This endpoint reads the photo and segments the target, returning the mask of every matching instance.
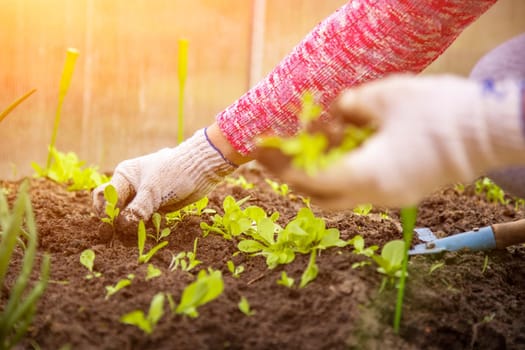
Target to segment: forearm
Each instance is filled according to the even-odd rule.
[[[217,124],[224,136],[239,155],[248,156],[255,146],[255,139],[262,134],[289,135],[294,134],[298,128],[297,114],[300,109],[301,97],[305,91],[312,92],[323,106],[327,107],[343,89],[396,72],[420,72],[440,55],[466,27],[488,9],[496,0],[467,1],[463,0],[403,1],[380,0],[376,1],[367,0],[358,2],[354,1],[348,3],[322,22],[263,80],[217,116]]]

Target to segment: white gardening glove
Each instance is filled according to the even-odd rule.
[[[525,152],[522,91],[518,82],[508,81],[478,83],[454,76],[429,76],[398,75],[370,83],[343,93],[336,102],[332,113],[342,113],[346,121],[357,120],[361,126],[365,119],[378,129],[360,148],[350,152],[341,160],[312,177],[291,167],[287,167],[280,175],[284,181],[311,196],[313,202],[330,208],[351,208],[359,204],[368,203],[381,206],[398,207],[415,204],[425,196],[444,185],[473,180],[489,169],[511,164],[525,164]]]
[[[93,192],[93,204],[95,212],[102,217],[105,209],[104,188],[109,184],[113,185],[118,192],[119,200],[118,206],[122,208],[120,218],[124,225],[131,223],[136,225],[139,219],[149,219],[152,214],[160,208],[164,210],[177,210],[200,199],[205,196],[227,175],[235,170],[236,166],[224,158],[208,139],[205,129],[201,129],[188,139],[175,148],[166,148],[154,153],[121,162],[116,168],[110,182],[96,188]]]

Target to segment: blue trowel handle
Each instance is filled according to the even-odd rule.
[[[488,226],[479,229],[462,233],[456,234],[430,242],[426,244],[427,249],[440,248],[449,251],[455,251],[463,249],[478,250],[489,250],[497,247],[494,233],[492,227]]]
[[[525,219],[516,221],[497,224],[480,228],[475,230],[457,234],[427,243],[427,249],[440,248],[450,251],[454,251],[466,248],[473,250],[487,250],[496,248],[501,249],[514,244],[525,243]]]

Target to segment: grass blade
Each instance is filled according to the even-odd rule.
[[[402,267],[397,296],[393,327],[396,334],[399,333],[403,302],[406,279],[407,273],[406,274],[408,263],[408,251],[412,240],[417,214],[417,207],[409,207],[401,209],[401,219],[403,230],[403,236],[405,244],[404,248],[405,248]]]
[[[66,53],[66,57],[60,82],[59,89],[58,103],[56,111],[54,125],[52,133],[51,141],[49,147],[49,151],[46,166],[46,171],[48,171],[50,167],[52,158],[52,154],[51,150],[55,148],[56,137],[61,117],[61,113],[63,102],[67,93],[72,77],[75,65],[79,52],[75,49],[69,48]]]
[[[36,92],[36,89],[32,89],[21,97],[19,98],[11,104],[3,111],[0,114],[0,122],[14,109],[25,100],[35,92]]]

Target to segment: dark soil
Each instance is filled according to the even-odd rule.
[[[199,222],[210,217],[187,217],[173,229],[168,246],[156,254],[150,262],[163,271],[160,277],[145,281],[146,265],[137,263],[138,249],[115,240],[111,247],[100,239],[97,231],[100,221],[92,214],[90,192],[68,192],[65,186],[41,179],[31,179],[31,194],[40,236],[40,251],[50,253],[52,260],[51,281],[40,303],[32,327],[20,347],[24,349],[148,349],[475,349],[525,349],[525,246],[514,246],[501,251],[448,253],[434,256],[411,257],[400,335],[395,335],[391,327],[396,296],[396,289],[391,287],[378,294],[382,279],[374,264],[353,270],[352,263],[363,260],[348,248],[327,249],[318,256],[319,276],[304,288],[287,288],[276,283],[283,271],[298,281],[308,262],[308,256],[299,255],[292,263],[268,270],[264,258],[237,254],[236,244],[212,233],[203,239]],[[468,186],[462,193],[450,187],[430,196],[420,204],[417,225],[430,227],[440,237],[500,222],[511,221],[525,217],[523,208],[516,210],[512,202],[507,205],[490,203]],[[147,311],[153,295],[159,292],[171,293],[177,304],[185,286],[192,282],[200,268],[221,269],[226,289],[220,297],[199,308],[199,317],[194,319],[172,314],[166,304],[165,314],[150,337],[139,329],[119,322],[120,316],[136,309]],[[323,212],[314,206],[316,213],[324,217],[329,227],[338,227],[344,240],[360,233],[368,245],[375,244],[381,246],[387,241],[400,238],[398,210],[373,210],[375,214],[360,217],[351,211]],[[257,186],[249,191],[224,182],[210,194],[210,207],[222,212],[222,199],[231,193],[236,199],[251,195],[249,203],[261,206],[269,212],[279,211],[281,225],[293,218],[304,203],[277,195],[263,180],[269,176],[260,170],[244,168],[238,171]],[[192,250],[195,237],[199,237],[197,256],[203,263],[189,273],[178,270],[172,273],[168,268],[173,253]],[[79,263],[80,252],[91,247],[96,253],[95,270],[102,273],[102,277],[86,280],[87,269]],[[106,300],[105,288],[132,273],[136,276],[131,285]],[[225,264],[230,259],[246,268],[239,278],[233,278]],[[255,314],[247,317],[236,306],[242,295],[247,298]],[[15,198],[19,182],[0,182],[1,186],[8,189],[10,202]],[[19,250],[11,271],[16,271],[22,257]],[[444,263],[443,267],[428,273],[434,263]],[[5,288],[10,286],[16,274],[12,272]],[[378,214],[386,211],[390,218],[382,219]]]

